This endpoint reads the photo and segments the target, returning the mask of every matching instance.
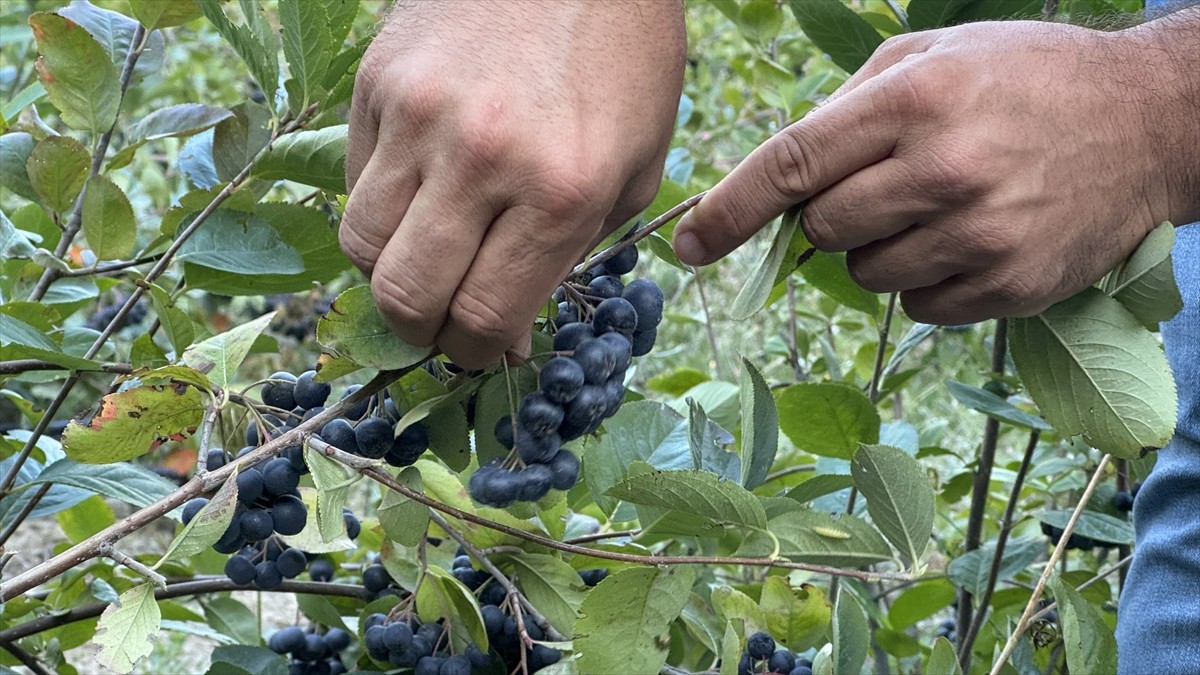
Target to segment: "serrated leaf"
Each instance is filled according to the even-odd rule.
[[[956,15],[967,5],[976,0],[911,0],[907,9],[909,23],[911,30],[916,31],[943,27],[951,24]]]
[[[75,421],[68,424],[63,437],[63,448],[72,459],[91,464],[105,464],[129,460],[154,450],[165,440],[180,440],[193,432],[200,423],[204,409],[198,390],[185,386],[180,392],[174,387],[140,387],[104,396],[100,409],[86,425]]]
[[[864,445],[855,453],[851,468],[856,487],[867,500],[868,511],[873,521],[883,534],[897,549],[910,566],[915,567],[919,562],[927,546],[932,533],[935,511],[934,491],[924,468],[918,461],[900,449],[883,445]]]
[[[270,312],[258,318],[200,342],[186,349],[181,358],[185,364],[207,375],[214,386],[224,389],[238,376],[236,372],[256,339],[264,332],[276,313]]]
[[[767,623],[768,632],[785,647],[794,652],[800,652],[819,645],[829,630],[833,612],[830,603],[821,590],[812,584],[803,584],[797,588],[791,588],[786,577],[770,575],[762,584],[759,606]]]
[[[427,531],[430,518],[428,507],[392,490],[383,487],[383,498],[378,510],[378,517],[385,534],[392,540],[409,547],[414,547],[423,539]],[[398,482],[418,492],[422,492],[421,475],[417,468],[410,466],[403,469],[395,478]]]
[[[846,514],[837,519],[828,514],[810,510],[797,506],[768,520],[768,529],[778,540],[780,555],[797,562],[856,567],[892,559],[891,549],[878,531],[865,521]],[[738,554],[768,555],[772,542],[758,539],[743,545]]]
[[[130,588],[119,596],[119,605],[109,605],[100,616],[94,641],[101,647],[95,658],[103,666],[121,675],[131,672],[137,661],[150,654],[153,649],[153,637],[159,632],[161,613],[154,596],[154,587],[147,582]]]
[[[1034,317],[1010,321],[1009,340],[1014,363],[1033,400],[1048,421],[1064,436],[1080,435],[1093,447],[1121,458],[1136,459],[1146,450],[1164,447],[1174,433],[1177,407],[1175,384],[1163,351],[1155,338],[1122,304],[1095,288],[1089,288]]]
[[[586,596],[587,588],[574,568],[557,557],[543,554],[523,553],[508,558],[516,584],[521,591],[555,629],[564,635],[571,635],[581,606]]]
[[[332,41],[328,16],[322,3],[309,0],[279,0],[279,17],[284,54],[292,77],[300,84],[303,100],[292,103],[292,110],[301,110],[322,91],[322,81],[330,64]]]
[[[733,436],[717,424],[709,419],[702,406],[693,399],[687,398],[689,412],[687,424],[689,450],[692,457],[692,468],[711,473],[728,480],[737,480],[740,475],[741,460],[738,454],[726,450],[725,446],[733,441]]]
[[[750,361],[743,357],[740,390],[742,413],[741,449],[742,485],[751,490],[764,482],[774,461],[778,445],[779,419],[774,398],[760,373]]]
[[[947,569],[950,580],[956,585],[975,595],[979,595],[986,588],[995,552],[995,540],[953,559]],[[1001,561],[997,582],[1002,582],[1024,570],[1046,551],[1045,540],[1035,538],[1008,540]]]
[[[576,623],[573,646],[581,654],[577,664],[582,673],[657,673],[666,660],[667,654],[666,644],[661,639],[682,609],[690,593],[695,571],[689,567],[632,568],[607,576],[585,599],[581,608],[581,617]]]
[[[802,383],[787,387],[778,396],[777,400],[780,428],[799,449],[812,454],[850,459],[861,443],[872,444],[879,441],[880,421],[879,414],[868,398],[858,389],[838,383]]]
[[[124,192],[104,175],[98,174],[88,179],[82,206],[82,228],[89,244],[100,260],[126,257],[131,253],[136,237],[137,229],[132,207]]]
[[[233,116],[232,112],[222,107],[193,103],[184,103],[157,109],[129,127],[126,133],[126,146],[110,160],[108,166],[109,170],[128,164],[136,150],[147,142],[169,137],[187,137],[204,131]]]
[[[763,308],[776,282],[777,274],[785,263],[790,246],[795,234],[798,230],[802,209],[794,206],[782,217],[773,237],[770,249],[759,265],[752,273],[734,300],[729,312],[730,318],[739,321],[747,319]]]
[[[965,406],[1001,421],[1025,428],[1045,431],[1052,428],[1045,420],[1024,411],[1009,402],[1005,399],[980,388],[970,386],[951,380],[947,380],[946,385],[951,395]]]
[[[90,163],[90,155],[84,146],[72,138],[65,136],[51,136],[38,143],[33,149],[27,161],[26,168],[30,182],[45,206],[60,213],[68,211],[75,202],[87,179]]]
[[[388,327],[376,306],[369,286],[361,285],[342,292],[331,304],[330,311],[319,320],[317,327],[317,341],[324,347],[360,365],[385,370],[399,369],[417,363],[427,358],[431,351],[429,347],[418,347],[407,344]]]
[[[218,181],[230,181],[249,165],[271,139],[270,112],[265,106],[247,101],[230,108],[233,117],[228,118],[214,126],[211,145],[211,161]],[[206,171],[208,167],[200,167],[202,171]]]
[[[27,162],[35,146],[35,141],[32,135],[24,132],[15,132],[0,135],[0,187],[6,188],[18,195],[31,201],[37,201],[39,197],[37,192],[32,185],[28,175]]]
[[[863,607],[852,593],[844,592],[840,594],[834,613],[831,632],[833,649],[832,659],[835,673],[859,673],[866,659],[871,633]]]
[[[346,194],[345,174],[345,162],[348,125],[336,125],[312,131],[302,131],[290,134],[279,139],[256,165],[252,173],[255,177],[271,180],[288,180],[336,192],[340,194]]]
[[[238,504],[236,474],[230,476],[216,493],[172,541],[167,550],[152,569],[157,569],[170,560],[180,560],[201,552],[213,545],[221,538],[231,522]]]
[[[162,28],[178,26],[200,17],[201,13],[192,0],[173,0],[169,2],[162,0],[129,0],[131,12],[147,29]]]
[[[298,252],[286,243],[269,223],[256,215],[220,208],[211,214],[179,249],[176,259],[185,263],[243,275],[258,273],[267,274],[297,274],[304,271],[304,264]],[[192,223],[188,218],[180,227],[185,228]]]
[[[1056,574],[1050,578],[1050,586],[1058,605],[1068,668],[1073,673],[1087,673],[1097,675],[1117,672],[1117,645],[1112,631],[1092,605],[1074,589],[1069,586]]]
[[[73,0],[68,6],[58,9],[56,13],[78,24],[86,30],[104,50],[119,74],[131,50],[135,47],[134,43],[138,22],[121,13],[100,7],[86,0]],[[139,80],[149,74],[160,72],[164,61],[165,42],[161,31],[151,31],[146,37],[141,53],[133,68],[131,81]]]
[[[64,458],[51,463],[35,479],[30,481],[30,485],[43,483],[76,487],[115,499],[140,508],[148,506],[171,493],[177,486],[144,467],[126,463],[107,464],[101,466],[80,463]]]
[[[220,34],[230,45],[247,66],[251,74],[268,100],[272,100],[278,85],[278,73],[277,46],[271,33],[264,30],[255,30],[256,25],[260,26],[262,22],[257,16],[253,7],[246,15],[250,25],[235,25],[231,23],[216,0],[193,0],[198,8],[209,20]]]
[[[629,476],[609,489],[606,494],[629,502],[678,512],[703,519],[709,528],[740,527],[763,530],[767,527],[767,516],[758,498],[739,485],[703,471],[689,470],[685,471],[651,471]]]
[[[862,18],[839,0],[790,0],[789,5],[806,36],[848,74],[858,71],[884,39]]]
[[[362,477],[359,473],[329,458],[306,445],[305,452],[305,460],[310,470],[317,492],[317,502],[316,517],[322,541],[329,542],[345,533],[343,510],[351,486]]]
[[[1135,540],[1135,531],[1133,525],[1127,521],[1107,514],[1089,510],[1083,510],[1072,532],[1099,541],[1117,545],[1132,545]],[[1042,513],[1038,520],[1061,529],[1065,527],[1073,513],[1073,509],[1057,509]]]
[[[440,618],[447,617],[451,640],[456,649],[461,650],[472,644],[480,645],[484,649],[488,643],[487,634],[480,612],[479,604],[473,593],[453,576],[439,567],[431,565],[426,572],[426,578],[417,590],[416,605],[418,614],[423,621],[435,621]]]
[[[1174,275],[1171,252],[1175,239],[1174,226],[1167,221],[1151,231],[1129,258],[1106,277],[1103,288],[1106,293],[1116,299],[1140,321],[1146,324],[1155,324],[1169,319],[1177,314],[1184,306]]]
[[[953,646],[945,637],[936,637],[930,655],[923,672],[931,674],[935,673],[947,675],[961,675],[961,667]]]
[[[394,432],[397,437],[410,426],[422,422],[430,439],[430,450],[453,471],[462,471],[469,466],[471,459],[469,431],[465,411],[460,404],[479,388],[481,379],[473,379],[450,392],[442,382],[423,369],[417,369],[407,374],[389,388],[395,400],[403,403],[404,414],[395,426]]]
[[[29,17],[40,55],[35,65],[38,75],[51,101],[60,112],[63,122],[74,129],[96,133],[105,131],[113,125],[120,103],[119,74],[108,53],[88,32],[74,22],[55,14],[38,11]],[[85,69],[79,64],[89,64]]]

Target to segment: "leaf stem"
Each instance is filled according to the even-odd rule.
[[[581,273],[586,270],[610,259],[626,248],[634,245],[675,218],[685,213],[698,204],[707,192],[701,192],[686,199],[682,202],[671,208],[647,224],[633,231],[627,236],[603,251],[575,266],[569,274],[568,278]]]

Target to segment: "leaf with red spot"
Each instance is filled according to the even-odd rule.
[[[51,101],[60,111],[62,120],[74,129],[96,133],[108,130],[116,118],[121,96],[118,71],[105,49],[85,30],[73,21],[53,13],[39,12],[28,17],[38,47],[39,57],[35,63],[36,71]]]
[[[142,387],[104,396],[99,412],[84,424],[73,420],[64,432],[63,446],[68,456],[77,461],[88,463],[110,463],[132,459],[155,449],[167,440],[182,440],[192,433],[202,420],[204,408],[199,391],[192,387]]]

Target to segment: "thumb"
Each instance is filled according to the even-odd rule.
[[[805,118],[782,130],[757,148],[709,192],[675,227],[673,246],[680,261],[693,265],[705,265],[720,259],[747,240],[768,222],[791,206],[804,201],[855,172],[887,157],[895,146],[900,130],[892,105],[882,93],[883,88],[866,84],[812,112]]]

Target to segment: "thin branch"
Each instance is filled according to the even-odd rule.
[[[76,545],[0,585],[0,602],[5,602],[91,559],[103,554],[104,547],[109,546],[170,512],[190,499],[215,488],[234,473],[274,456],[286,448],[297,443],[332,419],[339,417],[347,410],[370,397],[404,374],[418,367],[418,363],[400,371],[383,371],[352,395],[333,404],[307,421],[267,442],[255,450],[226,464],[221,468],[193,478],[175,491]]]
[[[166,578],[161,574],[126,554],[110,547],[102,547],[103,555],[109,558],[115,562],[128,568],[134,572],[142,576],[159,588],[166,588],[167,582]]]
[[[565,543],[572,544],[576,544],[589,543],[609,539],[625,537],[635,537],[641,533],[640,529],[629,530],[591,534],[564,540]]]
[[[70,269],[59,274],[62,277],[79,277],[97,275],[102,275],[125,270],[137,266],[154,262],[160,259],[160,254],[154,254],[140,257],[134,260],[113,262],[103,265],[97,265],[93,267]]]
[[[325,582],[309,582],[286,580],[277,588],[265,592],[251,586],[237,585],[225,576],[168,583],[165,588],[156,590],[155,597],[158,601],[188,596],[243,590],[263,592],[294,593],[364,599],[363,586]],[[67,624],[99,616],[109,604],[103,602],[73,608],[67,612],[44,615],[31,621],[0,631],[0,643],[8,643]]]
[[[74,370],[78,372],[102,372],[116,374],[131,374],[134,369],[132,365],[121,363],[103,363],[91,368],[82,368],[72,369],[65,366],[38,359],[17,359],[6,361],[0,361],[0,375],[10,375],[36,371]]]
[[[695,206],[707,192],[701,192],[686,199],[682,202],[671,208],[644,226],[640,227],[625,238],[619,241],[612,246],[573,268],[568,277],[574,276],[586,270],[610,259],[626,248],[634,245],[675,218],[685,213]]]
[[[1112,456],[1106,454],[1100,461],[1090,480],[1046,565],[1016,626],[990,671],[990,675],[998,675],[1011,656],[1018,641],[1028,628],[1049,578],[1054,572],[1055,565],[1065,552],[1068,540],[1093,493],[1099,483]]]
[[[455,518],[482,526],[547,548],[592,558],[647,565],[739,565],[799,570],[834,576],[842,576],[868,581],[883,579],[902,581],[910,579],[909,574],[845,569],[834,567],[758,557],[684,556],[669,556],[630,554],[593,549],[557,541],[470,513],[431,498],[400,483],[389,472],[378,466],[378,460],[369,465],[357,469],[360,473],[408,498]],[[362,460],[306,433],[309,446],[331,458],[350,466]]]
[[[35,675],[53,675],[46,669],[45,669],[33,654],[13,642],[4,641],[0,641],[0,647],[7,651],[15,657]]]
[[[998,536],[987,583],[984,591],[979,600],[979,610],[975,615],[966,635],[960,639],[958,658],[964,672],[968,672],[972,647],[987,615],[987,608],[996,587],[1008,538],[1011,532],[1016,509],[1021,491],[1030,466],[1033,454],[1040,439],[1040,430],[1034,429],[1030,433],[1026,448],[1013,485]]]
[[[704,291],[704,286],[701,274],[698,271],[693,277],[697,291],[701,301],[701,306],[704,317],[704,325],[712,353],[713,359],[718,375],[725,380],[725,372],[724,363],[721,358],[716,335],[714,330],[712,317],[706,295]]]
[[[0,547],[3,547],[6,542],[13,536],[18,528],[29,516],[36,507],[40,501],[49,491],[52,487],[52,483],[42,483],[25,503],[15,517],[8,524],[0,534]]]
[[[1092,577],[1078,586],[1076,590],[1081,591],[1085,589],[1116,572],[1125,570],[1134,557],[1131,553],[1112,565],[1098,572]],[[1055,610],[1057,606],[1057,601],[1048,604],[1031,617],[1030,624],[1039,621],[1046,617],[1050,612]]]

